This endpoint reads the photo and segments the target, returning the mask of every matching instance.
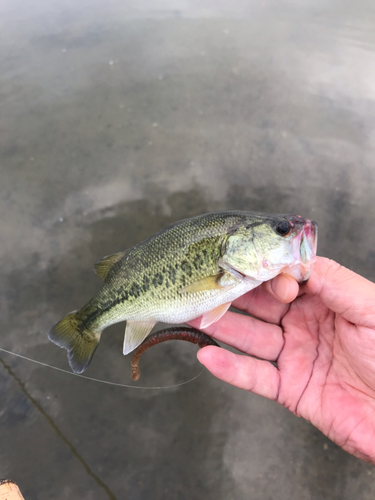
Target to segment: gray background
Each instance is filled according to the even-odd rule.
[[[131,246],[174,220],[217,209],[240,209],[299,213],[319,222],[319,251],[375,281],[375,206],[374,202],[375,122],[375,2],[236,0],[133,0],[36,1],[2,0],[0,4],[0,295],[0,347],[66,369],[66,354],[47,340],[48,331],[64,314],[83,305],[102,284],[90,268],[102,256]],[[279,499],[374,499],[374,468],[346,454],[310,425],[276,404],[226,385],[205,372],[193,382],[176,388],[151,391],[113,387],[73,377],[0,352],[0,478],[11,477],[18,483],[26,499],[206,499],[210,500]],[[194,346],[167,342],[143,356],[141,386],[177,385],[200,373]],[[123,323],[107,330],[86,375],[131,385],[129,359],[122,356]]]

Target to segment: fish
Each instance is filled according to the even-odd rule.
[[[160,330],[149,335],[137,348],[134,352],[131,363],[131,372],[133,381],[138,381],[141,374],[139,366],[139,358],[149,348],[159,343],[172,340],[182,340],[196,344],[201,348],[207,346],[213,346],[220,347],[218,343],[206,334],[194,328],[180,327],[173,327],[161,330]]]
[[[136,349],[149,334],[157,322],[180,324],[201,317],[200,328],[205,328],[222,317],[235,299],[281,273],[288,274],[301,283],[309,278],[316,256],[317,244],[317,223],[298,215],[266,214],[255,212],[229,210],[208,213],[173,223],[140,243],[124,251],[106,256],[94,266],[95,273],[105,281],[102,287],[82,309],[71,312],[53,327],[48,336],[50,340],[58,346],[66,349],[70,366],[74,373],[82,373],[89,365],[99,342],[103,330],[114,323],[126,321],[123,351],[124,356]]]

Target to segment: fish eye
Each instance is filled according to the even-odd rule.
[[[276,229],[277,233],[282,236],[286,236],[289,234],[291,227],[290,223],[286,220],[282,220],[277,224]]]

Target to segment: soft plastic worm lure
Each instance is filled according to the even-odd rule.
[[[201,348],[210,345],[220,347],[213,339],[200,331],[192,328],[182,327],[171,327],[173,328],[164,329],[156,332],[148,336],[136,350],[133,356],[131,364],[132,374],[132,379],[135,381],[139,380],[140,376],[139,359],[142,354],[149,348],[159,343],[171,340],[184,340],[196,344]]]

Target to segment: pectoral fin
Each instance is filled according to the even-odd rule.
[[[215,275],[211,275],[203,278],[202,279],[192,283],[185,287],[179,290],[180,293],[193,292],[205,291],[214,289],[219,290],[229,289],[239,284],[242,280],[243,276],[236,272],[230,271],[225,270]]]
[[[220,305],[214,309],[203,314],[199,328],[203,329],[218,321],[227,311],[229,308],[231,304],[231,302]]]
[[[94,265],[94,270],[96,274],[104,280],[106,279],[108,273],[114,264],[118,262],[126,253],[127,252],[119,252],[121,253],[117,253],[109,255],[105,257]]]
[[[126,325],[124,341],[123,350],[123,354],[126,355],[138,347],[143,341],[151,331],[154,326],[157,322],[137,321],[127,321]]]
[[[189,285],[179,290],[180,293],[204,291],[214,289],[223,289],[222,285],[220,285],[219,280],[223,274],[221,272],[220,274],[208,276],[203,278],[202,279],[192,283]]]

